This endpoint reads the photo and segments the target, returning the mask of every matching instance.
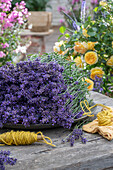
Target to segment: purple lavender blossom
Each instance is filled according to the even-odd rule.
[[[85,144],[87,140],[85,140],[87,139],[82,136],[83,135],[83,131],[80,129],[75,128],[72,132],[67,139],[68,142],[70,142],[70,146],[73,146],[75,141],[75,140],[80,139],[81,139],[81,142]]]
[[[61,11],[72,22],[69,22],[70,25],[72,23],[72,27],[74,30],[79,30],[81,28],[77,25],[77,20],[76,17],[74,16],[74,19],[69,15],[66,12],[63,11]],[[75,19],[75,20],[74,19]]]
[[[72,124],[73,120],[73,115],[69,106],[65,106],[67,99],[71,102],[72,96],[67,91],[67,86],[64,81],[62,74],[63,68],[56,63],[52,62],[48,63],[42,63],[37,59],[34,61],[27,61],[18,63],[14,68],[14,64],[8,63],[0,68],[0,106],[1,104],[0,111],[0,125],[7,123],[17,124],[20,123],[25,125],[23,126],[30,126],[30,124],[36,124],[40,123],[45,124],[45,123],[58,124],[66,128],[70,128]]]
[[[5,170],[5,168],[4,164],[15,165],[17,160],[18,159],[16,159],[9,157],[10,153],[10,151],[2,151],[1,149],[0,154],[0,170]]]
[[[86,10],[85,12],[86,6],[86,2],[87,1],[83,0],[81,4],[81,22],[84,23],[85,22],[85,18]]]
[[[95,75],[95,80],[93,80],[94,82],[94,86],[93,91],[96,91],[102,93],[104,91],[103,87],[103,83],[104,83],[102,78],[100,78],[96,76]]]
[[[80,118],[83,114],[84,112],[82,110],[78,113],[77,114],[75,118],[77,119]],[[83,101],[83,100],[82,99],[82,101]]]

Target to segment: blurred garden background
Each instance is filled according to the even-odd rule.
[[[46,52],[50,52],[53,51],[53,47],[56,41],[57,43],[58,39],[58,37],[62,34],[59,31],[60,26],[64,24],[65,22],[66,24],[65,17],[65,16],[61,14],[60,10],[63,9],[68,13],[70,13],[71,9],[72,8],[73,8],[76,15],[76,17],[80,19],[80,12],[81,4],[82,0],[49,0],[47,4],[51,6],[50,7],[46,7],[46,11],[52,12],[52,18],[51,29],[53,29],[54,30],[52,34],[48,36],[45,36]],[[86,0],[86,8],[91,15],[92,15],[92,9],[99,4],[99,0]],[[37,45],[36,47],[33,47],[27,51],[30,53],[31,52],[36,53],[37,51]]]
[[[45,44],[46,52],[50,52],[54,50],[53,49],[54,44],[58,39],[58,38],[61,34],[59,31],[60,26],[66,24],[68,27],[67,21],[66,23],[66,18],[65,16],[61,14],[61,13],[62,8],[67,14],[72,15],[71,12],[72,9],[75,14],[78,21],[80,21],[80,17],[81,5],[82,0],[46,0],[40,1],[42,0],[29,0],[27,1],[25,0],[26,6],[28,8],[29,12],[34,11],[47,11],[52,13],[51,27],[49,28],[53,30],[53,31],[50,35],[46,36],[45,37]],[[97,7],[99,3],[99,0],[86,0],[86,6],[87,14],[88,14],[92,15],[92,11],[96,5]],[[40,46],[37,46],[37,43],[33,43],[33,45],[31,45],[27,51],[28,54],[32,53],[36,53],[41,51]],[[21,2],[21,0],[13,0],[12,3],[12,4],[14,8],[15,4]],[[28,45],[29,47],[29,42]]]

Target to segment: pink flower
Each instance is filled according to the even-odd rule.
[[[1,42],[2,48],[5,48],[9,47],[9,44],[7,43],[4,44],[2,43]]]
[[[94,4],[98,4],[98,0],[92,0],[91,3]]]
[[[25,6],[27,4],[23,1],[21,1],[20,4],[21,5]]]
[[[4,23],[2,30],[12,27],[13,25],[7,17],[4,21],[5,25]]]
[[[2,58],[6,56],[4,52],[2,51],[0,51],[0,58]]]
[[[60,22],[61,24],[65,22],[64,21],[63,19],[60,19]]]
[[[58,12],[65,11],[65,8],[63,7],[58,7]]]
[[[72,0],[72,5],[76,4],[74,3],[79,3],[81,1],[79,0]]]
[[[11,0],[1,0],[0,6],[0,10],[1,8],[3,12],[4,10],[5,12],[10,11],[11,5]]]
[[[19,17],[17,19],[19,24],[23,24],[24,23],[23,18]]]
[[[22,12],[24,15],[28,15],[28,9],[26,8],[22,10]]]

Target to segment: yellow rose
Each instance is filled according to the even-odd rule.
[[[103,77],[104,71],[103,72],[102,68],[98,67],[94,67],[96,68],[91,69],[91,73],[90,78],[94,80],[95,80],[95,76],[99,77],[99,78]]]
[[[82,31],[83,35],[86,37],[91,37],[87,34],[87,30],[84,28]]]
[[[100,3],[100,5],[105,7],[106,5],[107,7],[107,3],[103,1],[100,1],[99,5]]]
[[[90,85],[87,87],[90,92],[92,90],[94,86],[94,82],[91,80],[87,78],[85,78],[85,82],[89,83]],[[85,85],[87,85],[86,83]]]
[[[74,61],[75,61],[77,67],[82,68],[83,68],[83,63],[81,57],[77,56],[79,57],[76,57]]]
[[[95,43],[96,42],[89,42],[87,43],[88,49],[89,50],[96,50],[94,49]]]
[[[107,61],[106,65],[113,67],[113,57],[112,55],[108,61]]]
[[[78,52],[79,53],[84,54],[87,50],[87,43],[85,42],[75,42],[74,51]]]
[[[113,40],[112,42],[112,49],[113,47]]]
[[[84,57],[87,64],[92,65],[96,63],[97,63],[98,59],[97,53],[92,51],[91,52],[87,52],[85,55],[85,57]]]

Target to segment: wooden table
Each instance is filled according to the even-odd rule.
[[[53,33],[53,29],[51,29],[47,32],[31,32],[31,31],[27,29],[25,30],[22,32],[21,31],[21,36],[22,38],[26,38],[26,37],[30,38],[32,42],[31,46],[35,46],[34,45],[38,47],[40,46],[41,48],[40,54],[44,54],[42,53],[46,52],[45,41],[45,36],[47,36]],[[38,39],[42,40],[41,41],[41,43],[42,44],[38,43]]]
[[[11,156],[17,158],[17,162],[16,165],[12,166],[7,165],[5,170],[59,170],[109,170],[113,170],[113,140],[109,141],[105,139],[98,134],[93,134],[85,133],[84,131],[84,136],[86,137],[88,141],[86,144],[82,144],[79,140],[75,141],[75,145],[71,148],[69,143],[61,144],[61,140],[69,134],[69,131],[65,129],[61,128],[56,128],[54,129],[48,129],[42,130],[43,134],[50,137],[55,145],[56,145],[56,148],[49,146],[45,144],[36,143],[31,145],[25,146],[1,146],[1,150],[10,150],[11,152]],[[93,99],[95,103],[99,103],[104,104],[107,106],[112,106],[113,108],[113,99],[103,95],[95,92],[91,92],[91,94],[90,98]],[[95,113],[96,115],[101,109],[101,107],[97,107]],[[5,130],[1,130],[1,134],[3,131],[7,131]]]

